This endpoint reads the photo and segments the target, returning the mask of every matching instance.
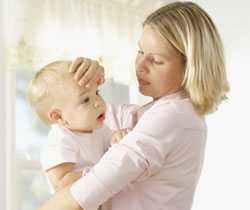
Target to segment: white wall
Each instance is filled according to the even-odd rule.
[[[245,210],[250,209],[249,194],[250,196],[250,152],[249,154],[250,146],[250,95],[248,92],[250,89],[250,70],[249,66],[250,56],[250,1],[246,0],[229,1],[225,0],[217,1],[219,0],[197,0],[196,2],[208,12],[215,22],[218,28],[224,42],[227,62],[228,78],[231,86],[231,90],[228,102],[222,105],[216,114],[211,115],[207,118],[208,126],[208,139],[206,153],[206,157],[202,174],[195,197],[193,210]]]

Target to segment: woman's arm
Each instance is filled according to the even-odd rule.
[[[142,181],[158,172],[163,167],[166,156],[172,146],[173,141],[179,138],[178,125],[179,114],[176,114],[175,109],[171,104],[169,105],[166,103],[159,106],[157,111],[154,109],[144,114],[134,129],[124,137],[120,143],[114,145],[107,151],[99,162],[94,166],[90,172],[73,184],[70,190],[73,197],[83,209],[96,209],[103,203],[117,193],[132,183],[138,181]]]
[[[146,179],[159,171],[162,167],[164,163],[166,155],[171,147],[172,142],[178,137],[176,136],[179,123],[177,121],[178,117],[175,112],[175,108],[167,103],[158,106],[157,110],[154,110],[146,112],[139,121],[134,129],[125,136],[119,144],[115,144],[107,151],[99,162],[93,167],[91,171],[74,183],[70,189],[71,195],[74,199],[82,208],[87,210],[92,209],[96,209],[107,200],[134,181],[141,181]],[[57,201],[56,197],[49,201],[51,205],[55,204]],[[69,205],[74,205],[74,202],[70,202]],[[60,191],[58,196],[62,196]],[[50,210],[49,208],[43,210]]]
[[[73,168],[75,164],[73,163],[64,163],[47,170],[48,177],[53,186],[55,190],[55,191],[59,191],[63,189],[67,186],[73,183],[77,180],[82,176],[82,172],[72,172]]]

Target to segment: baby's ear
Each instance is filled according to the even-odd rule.
[[[54,110],[50,110],[48,113],[48,116],[49,120],[53,123],[59,123],[62,119],[62,114],[60,110],[58,109],[52,109]]]

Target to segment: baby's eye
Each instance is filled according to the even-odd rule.
[[[99,95],[100,91],[98,89],[96,92],[96,95]]]
[[[83,103],[88,103],[89,101],[89,97],[88,97],[84,99]]]

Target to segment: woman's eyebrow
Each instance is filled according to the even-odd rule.
[[[142,49],[140,42],[138,41],[137,43],[140,49]]]
[[[148,53],[148,55],[152,55],[155,56],[153,55],[159,56],[165,58],[166,58],[166,56],[160,53],[150,53],[152,52]],[[139,47],[143,52],[143,50],[139,41],[137,42]]]

